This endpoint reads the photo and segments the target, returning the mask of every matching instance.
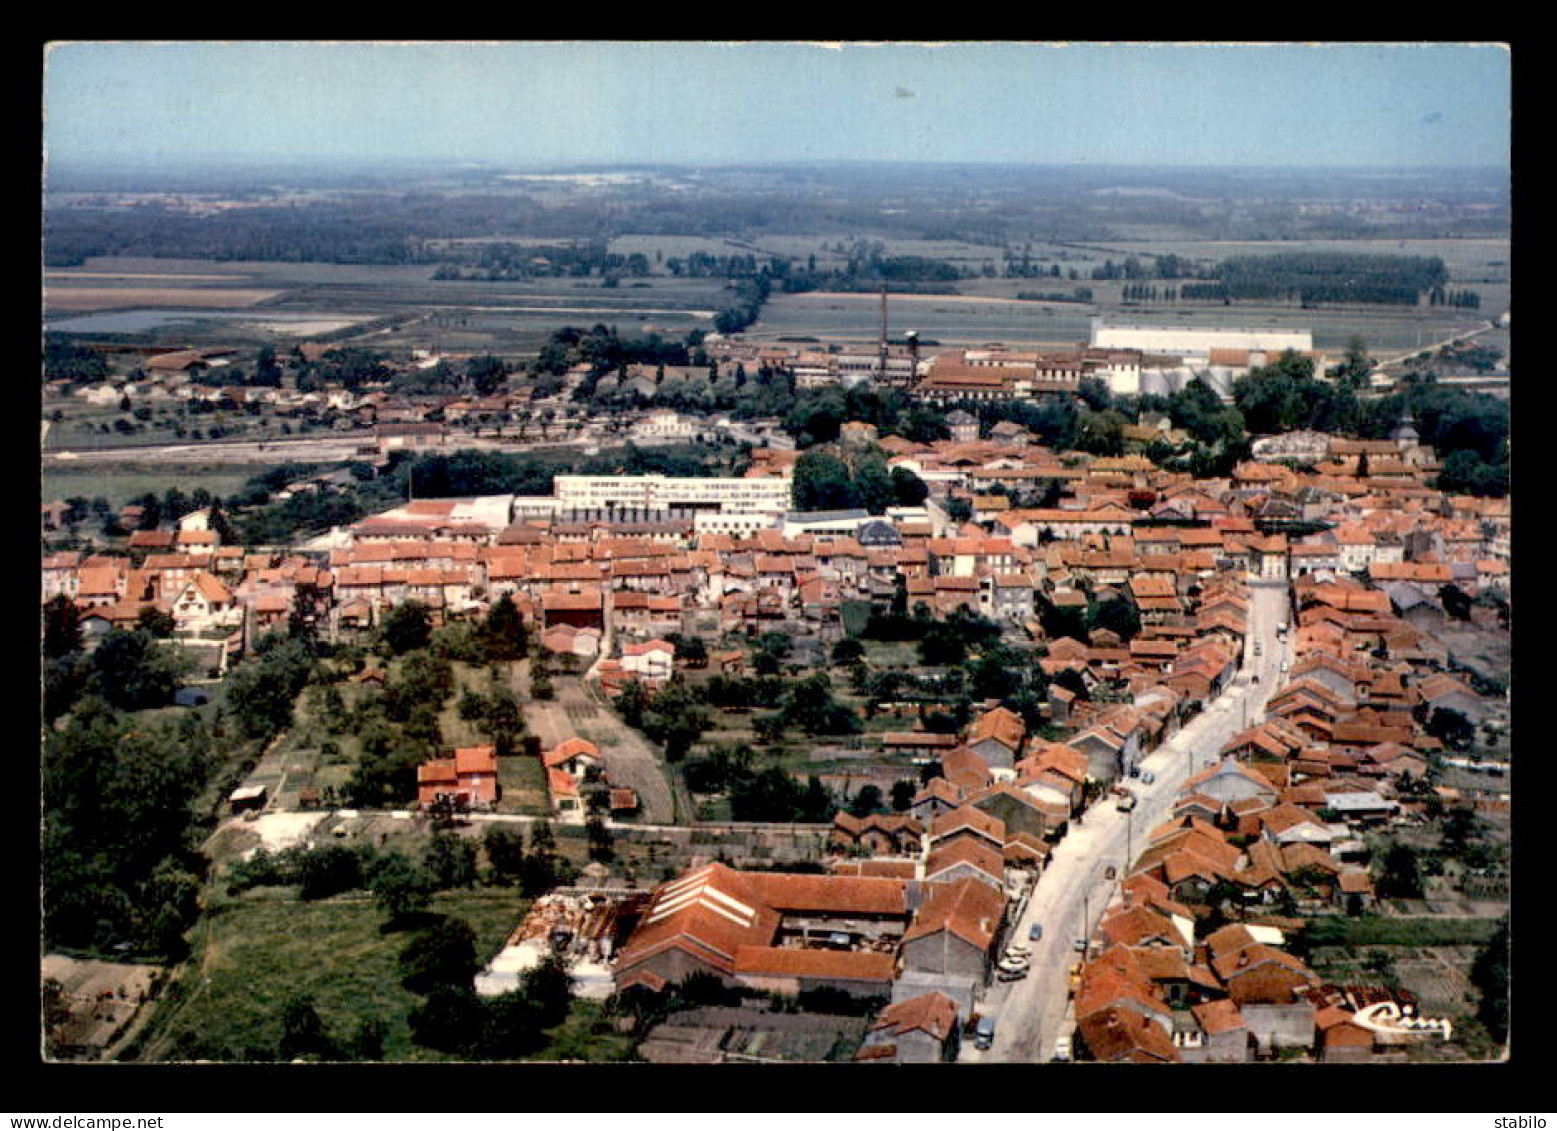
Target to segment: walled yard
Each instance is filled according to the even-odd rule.
[[[651,1031],[638,1048],[638,1056],[651,1063],[804,1062],[849,1061],[862,1040],[867,1022],[863,1018],[817,1014],[786,1014],[730,1007],[708,1007],[677,1013]]]

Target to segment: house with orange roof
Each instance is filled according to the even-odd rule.
[[[638,643],[623,644],[621,663],[624,670],[633,674],[642,681],[652,683],[669,679],[674,667],[675,647],[667,641],[657,639]]]
[[[887,1059],[894,1063],[932,1063],[955,1061],[959,1045],[958,1008],[956,1002],[944,993],[933,991],[892,1003],[872,1023],[856,1059]],[[866,1057],[867,1050],[877,1050]]]
[[[1187,1063],[1245,1063],[1252,1058],[1253,1042],[1248,1026],[1235,1002],[1225,998],[1206,1001],[1191,1007],[1190,1012],[1198,1028],[1197,1040],[1183,1042],[1179,1048],[1181,1059]]]
[[[1295,956],[1268,944],[1252,940],[1244,944],[1225,946],[1211,954],[1211,968],[1227,988],[1229,998],[1237,1005],[1259,1049],[1268,1050],[1285,1047],[1312,1048],[1315,1037],[1315,1006],[1307,992],[1319,985],[1319,978]]]
[[[542,762],[546,769],[560,769],[577,779],[582,779],[589,767],[601,765],[601,757],[598,745],[580,737],[575,736],[563,740],[541,754]]]
[[[973,793],[986,787],[993,779],[993,774],[989,765],[982,756],[965,745],[958,744],[939,754],[939,763],[943,776],[965,795]]]
[[[1005,925],[1006,899],[1003,891],[979,879],[967,878],[947,883],[926,884],[924,898],[904,934],[900,953],[904,970],[953,975],[981,982],[987,980],[995,946]]]
[[[1070,795],[1055,787],[1044,790],[1047,779],[1031,779],[1029,784],[1039,788],[1024,788],[1010,782],[998,782],[968,797],[967,804],[1000,820],[1004,825],[1007,844],[1017,834],[1023,834],[1040,841],[1055,836],[1067,823],[1071,815]]]
[[[179,633],[195,633],[220,627],[236,627],[244,611],[237,603],[231,590],[213,575],[201,569],[178,590],[171,603],[173,616]]]
[[[1187,779],[1180,789],[1181,795],[1199,794],[1222,804],[1226,804],[1252,797],[1260,797],[1274,803],[1279,791],[1274,784],[1257,770],[1244,765],[1229,757]]]
[[[995,768],[1010,768],[1018,758],[1025,738],[1026,728],[1020,716],[1004,707],[996,707],[981,714],[974,720],[964,741],[965,745],[984,760],[988,766]]]
[[[1127,1005],[1114,1005],[1092,1012],[1078,1023],[1076,1034],[1079,1054],[1091,1060],[1104,1063],[1178,1063],[1181,1059],[1170,1035],[1157,1023],[1137,1009]]]
[[[545,772],[549,799],[553,811],[564,823],[581,823],[584,819],[584,811],[578,778],[559,768],[547,768]]]
[[[500,796],[495,748],[491,746],[456,748],[451,757],[433,759],[418,766],[418,806],[425,810],[442,801],[452,802],[459,810],[487,810],[493,808]]]
[[[927,827],[938,817],[961,806],[964,792],[944,776],[937,776],[930,779],[913,798],[909,812],[923,826]]]

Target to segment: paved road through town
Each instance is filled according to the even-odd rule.
[[[1252,582],[1245,651],[1241,670],[1223,694],[1140,763],[1156,777],[1150,786],[1135,778],[1127,783],[1140,799],[1133,813],[1120,813],[1108,795],[1094,805],[1056,847],[1028,903],[1006,938],[1031,948],[1030,976],[1010,983],[992,981],[980,1010],[997,1021],[993,1047],[979,1051],[965,1041],[960,1059],[969,1062],[1030,1062],[1050,1060],[1058,1037],[1074,1029],[1068,1010],[1070,971],[1082,955],[1076,942],[1090,935],[1125,874],[1125,865],[1144,849],[1146,833],[1166,820],[1182,782],[1213,763],[1224,744],[1238,731],[1261,720],[1264,704],[1282,679],[1281,664],[1290,657],[1291,641],[1277,635],[1277,625],[1289,618],[1286,583]],[[1043,937],[1035,943],[1027,938],[1032,924],[1043,924]],[[1116,866],[1118,879],[1105,879],[1107,866]]]

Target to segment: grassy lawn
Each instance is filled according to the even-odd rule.
[[[183,1004],[165,1001],[160,1008],[173,1011],[160,1032],[147,1043],[144,1059],[169,1060],[192,1054],[218,1058],[224,1048],[235,1054],[248,1044],[271,1048],[281,1035],[281,1004],[293,994],[310,994],[328,1033],[340,1040],[348,1037],[362,1019],[377,1018],[386,1023],[385,1060],[447,1060],[449,1055],[413,1044],[407,1018],[420,999],[400,986],[397,957],[411,936],[406,932],[382,933],[383,913],[370,897],[345,897],[315,902],[297,901],[289,889],[256,889],[209,911],[195,929],[196,959],[181,980]],[[478,958],[484,960],[495,954],[522,916],[528,904],[515,890],[480,889],[438,894],[431,910],[466,921],[476,933]]]
[[[550,814],[550,809],[544,769],[539,759],[522,755],[513,755],[498,758],[498,776],[502,795],[498,805],[498,811],[546,816]]]
[[[874,607],[872,602],[859,600],[845,600],[841,603],[840,614],[845,632],[852,637],[858,637],[864,630]]]
[[[919,651],[917,641],[887,641],[871,640],[864,642],[867,662],[875,669],[896,668],[919,668]]]
[[[1353,947],[1378,946],[1435,946],[1480,945],[1488,941],[1497,930],[1499,920],[1492,918],[1434,918],[1422,917],[1400,918],[1371,916],[1356,919],[1329,917],[1312,920],[1305,933],[1313,945]]]
[[[171,466],[161,471],[134,468],[104,467],[100,463],[86,467],[64,469],[57,465],[44,469],[41,474],[41,497],[46,500],[82,497],[90,499],[102,496],[115,508],[149,491],[161,496],[175,486],[186,494],[203,487],[214,496],[227,497],[236,493],[258,469],[208,469]]]

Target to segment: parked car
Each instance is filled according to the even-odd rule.
[[[995,1032],[995,1020],[991,1017],[986,1016],[980,1018],[976,1026],[974,1044],[976,1049],[987,1050],[992,1046],[993,1039]]]
[[[1057,1038],[1054,1053],[1052,1058],[1053,1062],[1069,1062],[1071,1058],[1071,1039],[1069,1035],[1062,1035]]]
[[[1023,958],[1019,959],[1003,958],[997,965],[998,970],[1007,972],[1024,971],[1028,970],[1030,966],[1029,960]]]
[[[1138,778],[1140,775],[1140,770],[1138,766],[1131,765],[1129,772],[1129,776],[1132,778]]]
[[[1030,941],[1037,941],[1042,938],[1043,928],[1041,923],[1034,923],[1030,928],[1028,937]]]
[[[1155,780],[1155,775],[1152,771],[1144,770],[1141,774],[1141,780],[1144,784],[1151,785]]]
[[[1073,947],[1076,952],[1084,952],[1087,948],[1087,939],[1084,937],[1080,937],[1075,940]]]
[[[1004,982],[1011,982],[1024,979],[1028,976],[1029,972],[1025,967],[1019,970],[1008,970],[1002,969],[997,972],[996,977],[997,981]]]
[[[1007,947],[1004,953],[1006,957],[1012,958],[1027,959],[1031,952],[1029,946],[1018,944],[1012,944]]]

